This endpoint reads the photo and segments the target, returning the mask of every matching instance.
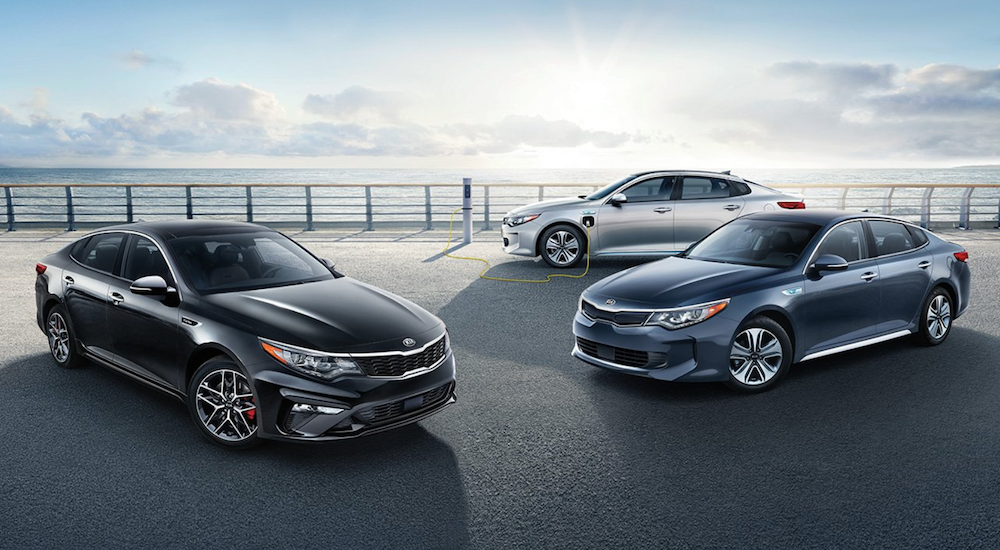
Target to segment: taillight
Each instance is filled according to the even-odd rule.
[[[784,209],[805,209],[806,207],[804,201],[790,201],[788,202],[777,202],[778,206]]]
[[[969,257],[969,253],[968,252],[963,250],[964,251],[954,253],[954,255],[955,259],[959,261],[964,263],[968,262]]]
[[[47,268],[47,266],[43,264],[39,263],[36,263],[35,270],[38,275],[40,275],[44,274]]]

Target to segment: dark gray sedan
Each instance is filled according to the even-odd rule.
[[[966,250],[921,228],[893,218],[826,210],[760,212],[726,224],[678,256],[623,271],[594,284],[583,293],[573,329],[576,340],[573,356],[603,368],[669,381],[720,381],[739,391],[763,391],[773,386],[796,363],[913,334],[927,345],[938,345],[946,340],[954,320],[964,312],[969,302],[971,277]]]

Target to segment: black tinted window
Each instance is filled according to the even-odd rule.
[[[185,237],[170,241],[168,245],[186,278],[198,291],[208,293],[271,287],[332,278],[331,271],[289,239],[276,232],[253,233]]]
[[[929,239],[926,234],[923,230],[912,226],[906,226],[912,237],[914,241],[915,246],[918,247],[922,246],[927,243]]]
[[[871,220],[869,225],[875,239],[876,245],[877,255],[882,256],[906,251],[915,248],[913,238],[905,225],[893,222]]]
[[[849,262],[857,261],[865,257],[865,240],[862,222],[858,221],[848,223],[838,226],[828,233],[817,252],[816,257],[827,254],[839,256]]]
[[[724,198],[730,197],[732,193],[732,186],[731,182],[724,180],[712,178],[696,177],[684,177],[681,191],[681,200],[701,199]]]
[[[168,266],[163,255],[155,244],[145,237],[135,237],[130,247],[124,270],[124,278],[133,281],[148,275],[159,275],[169,283],[173,283]]]
[[[90,268],[109,273],[113,273],[116,261],[124,239],[125,235],[121,233],[107,233],[93,236],[74,258]]]
[[[686,256],[694,259],[770,267],[787,267],[794,264],[820,227],[812,224],[779,222],[768,220],[739,219],[716,230],[688,251]]]
[[[669,195],[671,187],[669,183],[673,178],[654,178],[636,184],[626,189],[623,193],[627,198],[629,203],[646,202],[669,199]]]

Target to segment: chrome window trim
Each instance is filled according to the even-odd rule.
[[[175,286],[180,279],[177,276],[177,272],[174,268],[172,260],[166,252],[166,246],[151,235],[143,232],[130,229],[108,229],[95,231],[77,239],[77,241],[103,234],[115,233],[119,233],[142,236],[148,239],[152,242],[157,245],[166,262]],[[128,283],[135,282],[120,276],[95,269],[80,262],[70,254],[70,258],[78,265],[86,269],[112,277]],[[179,288],[174,289],[178,292],[178,297],[182,299],[182,294]],[[125,258],[123,255],[123,262]]]
[[[923,248],[931,243],[929,237],[927,242],[917,247],[891,254],[876,256],[870,259],[878,260],[884,258],[890,258],[899,255],[914,252]],[[902,221],[892,220],[894,219],[870,218],[866,218],[866,221],[881,221],[889,223],[896,223],[904,226],[909,225],[922,230],[919,226]]]
[[[803,268],[802,273],[804,275],[808,274],[809,268],[817,258],[817,254],[823,243],[832,231],[842,225],[853,222],[882,221],[911,226],[924,231],[924,229],[915,224],[901,220],[891,218],[871,217],[859,217],[842,221],[833,226],[825,232],[811,254],[808,261]],[[930,244],[930,238],[921,246],[907,250],[882,256],[872,256],[851,262],[847,262],[849,266],[858,263],[869,261],[876,261],[883,258],[889,258],[899,255],[914,252],[923,248]]]
[[[626,183],[610,194],[601,204],[601,206],[607,205],[611,203],[611,199],[614,195],[619,194],[632,187],[643,183],[652,179],[670,177],[680,177],[680,175],[668,173],[654,173],[650,174],[647,174]],[[669,198],[650,201],[642,201],[638,203],[633,202],[631,203],[627,202],[624,204],[641,204],[650,203],[669,202],[673,200]]]

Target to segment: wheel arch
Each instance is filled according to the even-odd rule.
[[[948,292],[953,303],[955,311],[960,311],[959,296],[958,291],[950,280],[946,279],[939,279],[930,285],[921,304],[921,309],[918,313],[918,315],[923,315],[923,306],[926,302],[928,297],[938,288],[942,288],[947,292]]]
[[[239,365],[241,369],[246,370],[243,365],[232,351],[222,345],[214,343],[208,343],[200,346],[193,351],[189,357],[185,369],[185,373],[183,389],[186,393],[188,387],[195,372],[206,362],[214,358],[224,358],[232,361]]]
[[[745,317],[741,324],[754,317],[761,316],[769,318],[779,324],[784,330],[788,337],[792,347],[792,353],[793,359],[796,355],[796,336],[791,317],[784,309],[773,307],[764,307],[754,310]]]
[[[590,239],[588,230],[583,225],[567,219],[560,219],[553,221],[546,225],[539,231],[535,240],[534,247],[535,255],[539,257],[542,253],[542,240],[546,232],[553,228],[560,226],[569,226],[579,231],[584,240],[585,250],[590,251]]]

